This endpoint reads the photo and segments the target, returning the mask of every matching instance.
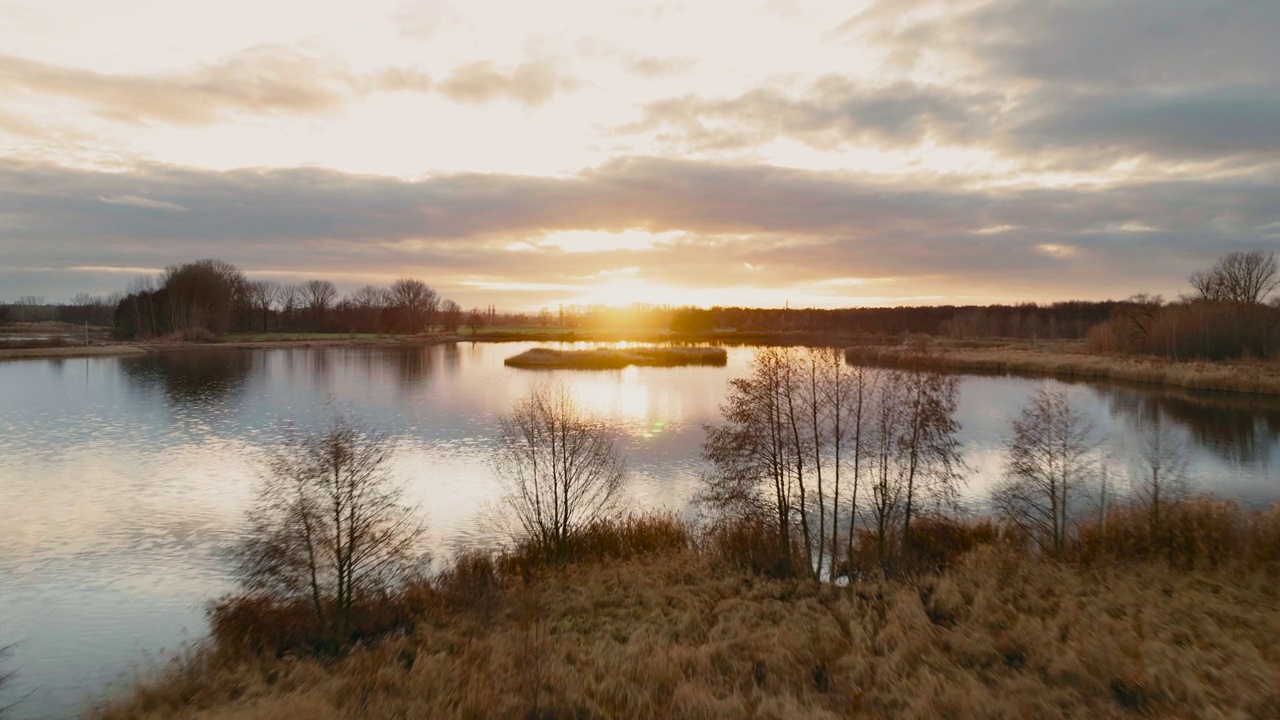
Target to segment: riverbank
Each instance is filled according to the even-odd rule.
[[[222,657],[206,648],[175,662],[166,672],[141,682],[132,693],[90,714],[101,720],[244,718],[574,718],[1093,717],[1280,717],[1280,620],[1273,566],[1223,562],[1179,570],[1160,560],[1089,564],[1049,561],[999,545],[986,545],[961,558],[949,570],[896,579],[870,575],[843,588],[810,581],[770,579],[739,570],[696,548],[676,548],[614,561],[586,562],[499,580],[478,565],[441,583],[440,599],[407,635],[360,647],[336,660],[270,656]]]
[[[1156,358],[1091,354],[1078,345],[1062,344],[1035,347],[1024,344],[977,348],[955,347],[859,346],[846,349],[846,357],[850,362],[885,366],[963,372],[1065,377],[1070,379],[1109,380],[1171,386],[1194,390],[1222,391],[1280,396],[1280,367],[1274,363],[1256,361],[1182,362]]]
[[[105,345],[74,346],[66,345],[51,347],[0,348],[0,360],[35,359],[69,359],[73,358],[123,356],[144,354],[148,351],[143,346],[132,344],[109,344]]]

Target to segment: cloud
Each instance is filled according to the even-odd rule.
[[[1161,85],[1186,86],[1228,82],[1269,84],[1275,81],[1274,67],[1280,67],[1280,4],[1263,0],[1152,0],[1060,2],[1045,3],[1038,0],[1002,0],[960,17],[957,32],[967,37],[985,67],[1003,74],[1052,82],[1121,88]],[[929,28],[923,25],[907,34],[917,38]]]
[[[914,77],[933,76],[974,92],[998,92],[1005,102],[985,107],[975,123],[944,116],[936,120],[946,127],[967,130],[958,140],[1031,166],[1103,171],[1121,160],[1138,159],[1174,166],[1187,161],[1231,163],[1256,168],[1275,162],[1280,122],[1280,79],[1272,68],[1280,66],[1280,3],[1251,0],[1129,0],[1125,2],[1013,0],[881,0],[841,25],[828,36],[880,54],[887,74]]]
[[[1001,97],[994,93],[965,93],[945,88],[902,83],[884,87],[865,87],[836,74],[821,77],[800,93],[793,94],[776,87],[763,87],[729,99],[709,100],[688,95],[647,104],[643,120],[620,129],[624,132],[659,131],[665,137],[696,148],[713,149],[751,147],[785,136],[823,150],[846,143],[864,143],[896,145],[916,144],[936,135],[962,142],[979,134],[986,119],[995,111]]]
[[[1129,0],[1111,3],[1104,0],[881,0],[842,24],[833,34],[851,43],[874,43],[899,67],[917,67],[929,56],[948,56],[953,63],[971,63],[977,74],[992,80],[1031,80],[1063,86],[1125,88],[1156,85],[1183,86],[1225,83],[1274,83],[1272,68],[1280,65],[1280,48],[1274,40],[1280,30],[1280,5],[1264,0]]]
[[[201,257],[220,257],[252,271],[293,270],[342,275],[415,272],[446,287],[470,281],[590,285],[603,269],[638,268],[634,278],[693,287],[735,286],[784,287],[839,278],[891,278],[914,297],[925,286],[936,294],[1012,293],[1016,299],[1130,294],[1143,288],[1173,294],[1190,271],[1208,264],[1226,248],[1253,247],[1280,251],[1274,230],[1280,199],[1274,176],[1219,180],[1149,182],[1103,188],[972,190],[941,184],[893,185],[854,175],[793,170],[769,166],[639,158],[616,160],[567,178],[462,173],[409,181],[310,168],[211,172],[156,166],[128,173],[106,173],[0,161],[0,224],[4,224],[3,257],[38,267],[156,267]],[[661,242],[603,243],[599,252],[589,248],[589,234],[575,253],[542,238],[592,232],[654,234]],[[161,211],[170,204],[187,212]]]
[[[1178,92],[1138,91],[1120,94],[1085,95],[1043,102],[1043,109],[1009,129],[1009,140],[1022,150],[1068,149],[1112,150],[1119,154],[1140,154],[1179,159],[1219,158],[1251,153],[1255,162],[1266,156],[1275,157],[1280,151],[1280,86],[1259,88],[1231,86]]]
[[[103,203],[115,205],[124,205],[143,208],[184,212],[188,209],[175,203],[136,196],[120,196],[112,197],[102,196],[97,199]]]
[[[431,82],[425,74],[409,68],[391,68],[369,76],[358,76],[337,65],[278,46],[259,46],[189,72],[144,75],[112,74],[48,64],[13,56],[0,55],[0,89],[66,97],[88,105],[95,114],[117,121],[133,123],[161,122],[185,125],[209,125],[232,113],[305,115],[333,111],[350,97],[378,90],[425,91]]]
[[[624,62],[624,67],[628,72],[641,77],[650,78],[659,78],[688,73],[697,63],[696,58],[688,57],[664,57],[644,55],[628,57]]]
[[[497,99],[508,99],[527,106],[538,106],[546,103],[559,93],[575,90],[580,84],[573,76],[562,71],[555,62],[547,59],[536,59],[505,70],[500,69],[491,61],[479,61],[461,66],[439,84],[438,90],[455,101],[478,104],[485,104]]]

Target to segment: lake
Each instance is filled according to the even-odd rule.
[[[394,470],[426,517],[437,554],[491,540],[481,519],[498,494],[488,463],[500,414],[541,381],[563,381],[586,409],[609,417],[622,431],[630,475],[626,501],[633,508],[661,508],[685,515],[697,481],[704,424],[715,421],[730,379],[744,374],[753,350],[730,347],[727,367],[633,368],[616,371],[531,371],[504,367],[502,360],[536,343],[253,349],[212,348],[128,357],[0,362],[0,633],[0,644],[17,643],[7,666],[20,674],[0,704],[29,693],[15,717],[65,717],[141,668],[162,660],[204,633],[203,604],[232,588],[222,551],[235,537],[261,477],[264,458],[292,422],[301,428],[326,424],[335,411],[346,413],[399,440]],[[1276,469],[1280,399],[1081,383],[1065,385],[1073,402],[1092,419],[1105,449],[1114,453],[1113,476],[1121,479],[1145,429],[1157,416],[1173,426],[1188,448],[1193,488],[1259,507],[1280,500],[1280,476]],[[1009,419],[1046,380],[993,376],[965,376],[959,408],[965,459],[970,469],[964,504],[981,512],[991,483],[999,477]]]

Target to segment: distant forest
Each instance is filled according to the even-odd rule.
[[[955,339],[1085,340],[1092,351],[1165,356],[1178,359],[1271,358],[1280,355],[1280,310],[1273,296],[1280,279],[1274,254],[1256,251],[1225,254],[1213,267],[1188,277],[1193,292],[1171,302],[1158,296],[1136,295],[1124,300],[1058,302],[1046,305],[930,306],[823,309],[704,308],[640,305],[622,308],[599,306],[562,306],[533,314],[500,312],[493,306],[467,310],[418,279],[403,278],[386,287],[368,285],[342,297],[330,280],[317,279],[294,285],[249,279],[233,264],[211,259],[171,266],[159,277],[137,279],[125,293],[106,298],[78,295],[68,304],[50,305],[30,296],[0,307],[0,322],[51,320],[109,326],[120,339],[170,338],[201,341],[230,333],[319,332],[411,335],[531,325],[568,330],[638,330],[701,338],[790,334],[840,341],[859,338],[897,341],[914,335]]]

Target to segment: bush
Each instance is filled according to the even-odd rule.
[[[1144,559],[1163,559],[1177,566],[1188,567],[1200,564],[1217,565],[1231,560],[1257,564],[1280,561],[1280,510],[1273,508],[1264,513],[1241,509],[1236,503],[1205,498],[1197,498],[1170,504],[1163,512],[1159,524],[1153,528],[1148,510],[1138,503],[1123,505],[1109,513],[1105,522],[1095,520],[1081,525],[1076,557],[1084,561]]]
[[[706,549],[714,559],[733,568],[744,569],[758,575],[776,578],[792,577],[798,568],[808,568],[808,563],[798,542],[793,539],[788,553],[783,551],[779,542],[776,524],[762,518],[745,517],[724,520],[712,526],[706,534],[705,543]]]
[[[996,524],[989,519],[983,518],[972,522],[939,515],[920,517],[912,526],[906,544],[906,562],[914,568],[941,571],[952,566],[963,555],[982,545],[990,545],[1001,541],[1001,534]]]
[[[329,655],[352,643],[379,639],[390,635],[411,633],[416,622],[441,604],[438,593],[426,583],[407,584],[393,593],[382,592],[356,599],[352,614],[352,623],[341,643],[336,643],[331,630],[320,618],[309,603],[301,599],[282,599],[263,594],[246,594],[227,596],[213,603],[208,610],[211,637],[218,652],[234,657],[244,655],[279,657],[287,655]]]
[[[568,536],[563,545],[557,548],[550,548],[532,538],[525,538],[501,558],[503,569],[509,573],[525,573],[544,566],[563,563],[621,561],[652,553],[681,551],[693,547],[693,535],[688,526],[671,514],[644,514],[628,516],[620,519],[604,519],[592,521]]]

